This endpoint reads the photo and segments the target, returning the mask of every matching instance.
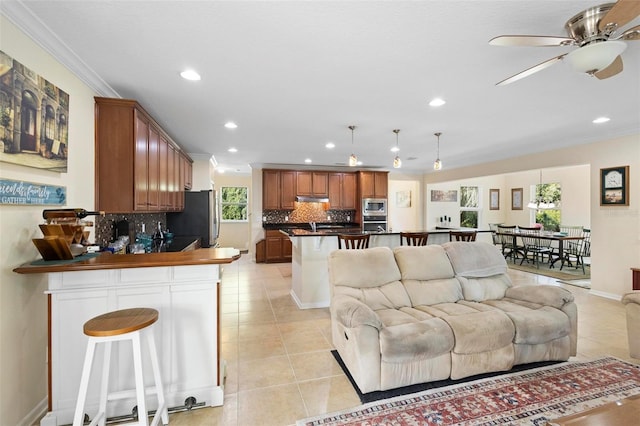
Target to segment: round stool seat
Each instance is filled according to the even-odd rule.
[[[86,335],[98,337],[113,336],[124,334],[142,329],[154,323],[158,320],[158,311],[151,308],[133,308],[109,312],[91,319],[86,322],[83,329]]]

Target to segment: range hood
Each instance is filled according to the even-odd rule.
[[[328,203],[329,199],[326,197],[322,197],[302,196],[296,196],[296,201],[299,202],[305,202],[324,203]]]

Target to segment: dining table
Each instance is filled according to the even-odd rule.
[[[522,232],[516,228],[514,231],[505,232],[495,231],[496,235],[511,236],[513,239],[513,247],[517,247],[517,238],[521,236],[545,240],[558,241],[558,256],[550,261],[550,267],[554,267],[556,262],[564,258],[564,241],[574,241],[583,240],[585,236],[573,236],[558,232],[541,230],[541,231],[532,233],[530,232]]]

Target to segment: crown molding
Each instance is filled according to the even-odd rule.
[[[100,96],[118,98],[122,97],[108,84],[90,67],[42,21],[31,11],[23,1],[19,0],[12,1],[3,1],[0,9],[0,13],[4,16],[29,37],[38,45],[57,60]]]

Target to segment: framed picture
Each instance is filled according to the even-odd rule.
[[[489,192],[489,209],[492,210],[499,210],[500,206],[499,201],[499,189],[490,189]]]
[[[523,188],[512,188],[511,191],[511,209],[514,210],[523,210]]]
[[[431,202],[457,202],[458,197],[457,196],[458,190],[450,190],[446,191],[442,190],[431,190]]]
[[[396,192],[396,205],[397,207],[406,208],[411,207],[411,192],[412,191],[409,190],[405,191],[400,191]]]
[[[604,168],[600,169],[600,205],[605,206],[629,206],[629,166],[619,166],[621,167]]]

